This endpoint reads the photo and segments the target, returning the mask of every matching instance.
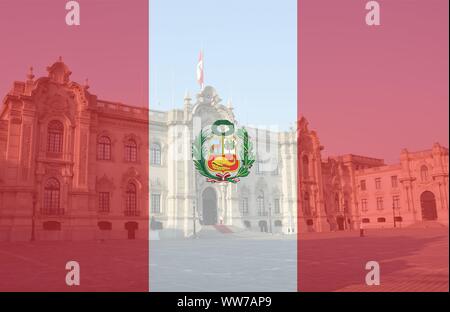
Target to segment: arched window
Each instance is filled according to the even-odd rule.
[[[159,144],[155,143],[151,145],[150,150],[150,161],[151,165],[160,165],[161,163],[161,148]]]
[[[304,194],[303,207],[303,211],[304,215],[309,215],[311,214],[310,203],[310,197],[308,192],[305,192]]]
[[[59,212],[60,206],[60,184],[58,180],[54,178],[49,178],[46,182],[44,189],[44,213],[49,214],[56,214]]]
[[[131,216],[137,215],[137,191],[136,186],[134,183],[130,183],[127,185],[126,192],[126,201],[125,214],[128,215],[133,215]]]
[[[249,212],[249,198],[245,196],[246,197],[242,197],[240,201],[240,211],[243,215],[247,215]]]
[[[102,160],[111,160],[111,141],[109,137],[105,136],[101,136],[98,140],[97,145],[97,159]]]
[[[132,139],[131,139],[127,141],[125,145],[125,160],[129,162],[136,162],[137,160],[137,146],[136,142]]]
[[[428,181],[428,167],[426,165],[422,165],[420,170],[421,178],[422,181]]]
[[[62,153],[63,147],[63,141],[64,127],[63,125],[60,121],[54,120],[48,124],[48,134],[47,147],[47,151],[53,153]]]
[[[263,192],[260,192],[257,198],[257,204],[258,214],[259,216],[263,216],[267,215],[266,211],[265,211],[264,194]]]
[[[309,160],[307,155],[304,155],[302,159],[303,169],[303,177],[304,179],[308,179],[309,177]]]
[[[335,211],[338,212],[340,211],[340,204],[339,195],[337,194],[335,194]]]
[[[137,160],[137,146],[136,141],[135,141],[131,139],[126,142],[125,144],[125,160],[131,162],[136,162]]]

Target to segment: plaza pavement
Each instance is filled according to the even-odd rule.
[[[424,292],[447,292],[449,288],[449,235],[447,226],[440,228],[416,228],[368,230],[365,237],[358,237],[353,234],[355,232],[314,234],[303,235],[303,239],[299,241],[299,251],[301,255],[299,259],[299,273],[300,289],[307,291],[317,291],[390,292],[394,291],[411,292],[419,291]],[[367,286],[365,282],[365,275],[369,272],[365,268],[365,263],[374,260],[380,264],[380,285]]]
[[[298,260],[297,256],[297,241],[292,236],[252,235],[223,239],[203,239],[187,241],[164,241],[152,242],[150,255],[151,263],[150,272],[151,290],[159,291],[296,291],[298,274],[300,291],[448,291],[448,228],[396,229],[368,230],[365,237],[360,237],[357,231],[347,232],[311,233],[301,234],[298,244]],[[364,278],[368,272],[365,268],[367,261],[377,261],[380,265],[380,286],[367,286]]]
[[[0,242],[0,291],[145,291],[148,286],[148,275],[150,272],[150,291],[296,291],[298,274],[301,291],[448,291],[448,228],[412,229],[369,230],[366,237],[360,238],[356,232],[314,233],[303,234],[298,242],[295,236],[283,236],[267,234],[225,234],[221,237],[193,239],[150,241],[150,269],[148,265],[148,242],[141,241],[39,242]],[[81,266],[81,286],[68,288],[65,284],[65,263],[70,260],[78,260]],[[381,269],[381,286],[365,286],[366,261],[379,261]],[[297,242],[299,255],[297,260]]]

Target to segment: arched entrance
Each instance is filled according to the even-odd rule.
[[[263,220],[260,220],[258,224],[260,228],[260,231],[263,232],[267,233],[268,232],[268,228],[267,221]]]
[[[336,219],[338,230],[341,231],[345,230],[345,220],[343,216],[337,216]]]
[[[130,239],[135,239],[136,237],[136,231],[138,228],[138,223],[133,221],[130,221],[125,223],[125,228],[127,231],[127,238]]]
[[[202,214],[203,224],[206,225],[212,225],[217,224],[218,215],[217,208],[217,198],[216,193],[214,189],[210,187],[208,187],[203,191],[202,198]]]
[[[436,220],[437,218],[437,213],[435,196],[432,192],[428,191],[426,191],[422,193],[420,197],[421,203],[422,219],[427,221],[432,220]]]

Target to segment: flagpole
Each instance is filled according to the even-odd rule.
[[[202,64],[202,76],[201,91],[205,90],[204,89],[204,44],[202,40],[201,44],[201,48]]]
[[[202,66],[202,75],[201,90],[202,92],[204,89],[204,58],[203,45],[201,49]]]

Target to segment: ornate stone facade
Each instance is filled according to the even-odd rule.
[[[88,91],[89,86],[70,81],[70,71],[61,59],[48,68],[48,76],[35,80],[31,70],[26,82],[14,82],[13,88],[4,98],[0,113],[0,240],[58,239],[79,240],[77,239],[147,237],[148,203],[148,109],[129,106],[101,100]]]
[[[191,146],[194,138],[204,126],[208,126],[220,119],[226,119],[241,127],[235,116],[230,102],[226,105],[222,104],[219,96],[214,88],[207,86],[197,94],[195,104],[189,95],[185,96],[183,108],[166,112],[150,110],[150,195],[152,199],[150,207],[152,216],[156,221],[161,222],[166,235],[177,236],[187,236],[192,234],[194,229],[194,217],[197,231],[206,226],[213,224],[221,224],[258,231],[292,234],[297,232],[297,142],[295,129],[281,133],[269,128],[260,128],[246,127],[253,142],[257,161],[254,165],[249,176],[244,178],[238,184],[226,183],[212,184],[194,170],[191,152]]]
[[[386,165],[384,160],[349,154],[321,160],[321,146],[315,131],[310,131],[306,120],[302,118],[299,125],[300,135],[300,173],[302,178],[300,184],[301,208],[299,227],[302,231],[352,230],[360,227],[369,228],[405,227],[426,221],[435,221],[448,226],[448,149],[435,142],[430,150],[415,152],[401,151],[399,164]]]
[[[400,164],[386,165],[383,160],[350,154],[322,159],[322,147],[316,132],[309,129],[307,120],[301,117],[296,129],[282,131],[269,127],[247,127],[256,152],[256,161],[249,176],[236,183],[210,183],[194,169],[191,153],[192,142],[202,128],[220,119],[226,119],[241,127],[230,102],[224,105],[215,89],[208,86],[196,95],[195,102],[186,94],[182,108],[168,111],[150,110],[102,100],[89,92],[87,86],[71,81],[69,68],[60,60],[48,68],[48,76],[35,80],[31,71],[25,82],[14,82],[13,88],[5,97],[0,112],[0,240],[67,239],[146,238],[148,221],[162,229],[161,236],[185,237],[206,226],[220,224],[241,229],[287,234],[356,229],[360,227],[403,227],[432,219],[448,225],[448,149],[436,143],[430,150],[418,152],[401,151]]]

